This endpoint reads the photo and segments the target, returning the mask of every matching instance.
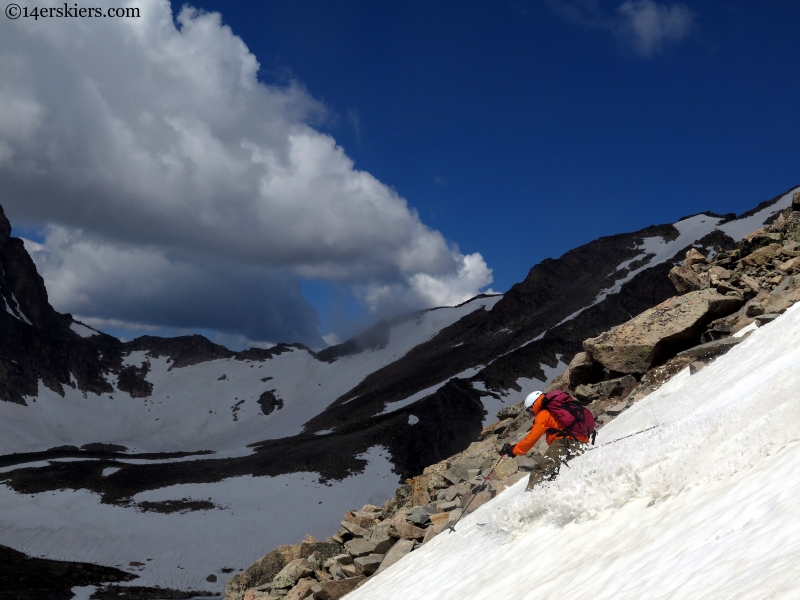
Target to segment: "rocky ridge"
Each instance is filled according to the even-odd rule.
[[[773,223],[746,236],[737,246],[725,251],[719,247],[711,259],[693,247],[686,251],[683,264],[674,266],[667,275],[679,293],[615,328],[583,341],[583,351],[575,355],[566,371],[552,380],[544,390],[564,389],[576,397],[594,413],[599,428],[689,366],[692,375],[744,339],[753,328],[775,320],[800,298],[800,191],[791,208],[781,212]],[[467,511],[471,512],[521,479],[536,465],[544,447],[541,441],[526,457],[499,457],[498,450],[505,441],[516,443],[531,428],[532,420],[519,403],[499,410],[496,422],[483,429],[478,439],[462,452],[426,467],[420,475],[408,479],[382,507],[369,504],[345,514],[339,532],[322,542],[309,537],[302,544],[280,546],[226,583],[226,600],[334,600],[342,597],[453,525]]]

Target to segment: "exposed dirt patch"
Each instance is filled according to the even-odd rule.
[[[142,512],[155,512],[163,514],[169,514],[177,512],[186,513],[194,511],[209,510],[221,507],[207,500],[192,500],[184,498],[179,500],[171,500],[154,502],[146,501],[141,502],[136,505]]]
[[[264,391],[260,396],[257,402],[261,407],[262,414],[267,415],[271,414],[275,409],[279,410],[283,408],[284,404],[283,400],[279,398],[275,395],[276,390]]]

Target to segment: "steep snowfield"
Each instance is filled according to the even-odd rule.
[[[132,508],[101,504],[97,495],[83,490],[68,490],[25,496],[0,485],[0,543],[31,555],[58,560],[80,561],[119,567],[140,576],[128,584],[224,592],[224,581],[231,576],[221,570],[246,568],[276,545],[298,542],[307,532],[322,539],[339,530],[339,520],[346,511],[368,502],[383,503],[397,488],[397,477],[391,472],[392,464],[380,447],[374,447],[360,457],[369,461],[364,472],[327,485],[319,483],[317,473],[295,473],[272,477],[238,477],[214,483],[177,485],[141,493],[134,497],[134,502],[189,499],[194,500],[212,499],[218,508],[193,512],[165,514],[137,511]],[[210,574],[217,575],[217,582],[205,581]]]
[[[459,307],[434,309],[391,328],[389,341],[385,348],[340,358],[332,363],[317,360],[305,350],[295,349],[262,362],[220,359],[171,370],[166,358],[147,358],[145,352],[132,352],[123,363],[138,366],[148,360],[151,366],[146,379],[153,384],[152,397],[135,399],[118,390],[104,395],[86,394],[65,386],[64,398],[40,384],[38,397],[26,399],[28,407],[0,401],[0,454],[36,451],[64,444],[81,445],[93,442],[123,444],[133,451],[154,452],[201,450],[233,451],[255,441],[291,436],[300,432],[302,425],[360,382],[369,374],[395,360],[467,314],[482,307],[489,311],[502,296],[477,299]],[[262,393],[270,390],[285,403],[283,407],[265,416],[257,401]],[[107,381],[116,387],[116,377],[110,376]],[[409,403],[401,401],[393,409]]]
[[[657,424],[655,430],[595,449],[572,461],[556,481],[526,495],[523,480],[461,521],[455,533],[445,532],[347,597],[353,599],[542,599],[588,595],[601,599],[717,598],[722,599],[797,598],[800,582],[800,484],[800,356],[800,304],[758,330],[722,358],[691,377],[687,369],[604,428],[597,439],[601,445]]]

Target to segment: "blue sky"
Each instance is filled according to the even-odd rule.
[[[437,303],[453,303],[481,290],[505,291],[539,261],[601,236],[633,230],[703,210],[742,212],[800,182],[797,108],[800,7],[795,3],[515,0],[508,2],[326,2],[310,0],[194,4],[201,12],[181,12],[183,4],[140,0],[145,18],[140,23],[0,22],[0,55],[27,57],[36,68],[14,74],[20,96],[0,109],[0,199],[19,231],[43,245],[33,254],[57,307],[120,335],[201,331],[232,346],[256,341],[320,341],[317,332],[345,337],[377,318]],[[36,164],[45,177],[24,179],[22,165]],[[82,43],[64,52],[64,33]],[[84,80],[99,82],[86,92],[72,82]],[[4,158],[4,143],[23,163]],[[153,164],[127,158],[160,156]],[[288,178],[270,188],[276,172]],[[274,171],[286,159],[293,169]]]
[[[464,252],[480,251],[493,271],[493,288],[502,291],[524,278],[532,264],[600,236],[636,229],[703,210],[741,212],[800,181],[800,161],[797,60],[800,55],[800,7],[797,3],[695,2],[684,4],[693,14],[693,24],[685,36],[644,57],[610,30],[566,18],[545,1],[479,2],[343,2],[280,0],[268,2],[200,2],[202,8],[219,12],[259,59],[262,79],[297,77],[337,115],[326,127],[357,164],[405,196],[424,221],[458,243]],[[614,19],[620,2],[599,2],[599,9],[606,19]],[[318,292],[311,295],[323,316],[329,299]]]

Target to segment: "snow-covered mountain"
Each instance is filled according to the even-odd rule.
[[[704,213],[637,232],[602,238],[532,268],[527,278],[502,296],[478,297],[460,306],[428,310],[380,323],[355,339],[316,353],[300,345],[282,344],[268,350],[230,351],[199,336],[170,339],[144,337],[124,344],[54,311],[31,259],[0,211],[0,290],[6,310],[0,312],[0,499],[0,543],[34,556],[118,566],[140,576],[133,584],[221,592],[228,572],[246,567],[276,544],[298,541],[306,532],[322,538],[336,531],[342,512],[365,501],[380,504],[394,493],[397,481],[465,448],[497,411],[561,372],[585,339],[620,324],[675,294],[666,274],[691,246],[726,249],[790,205],[793,189],[737,218]]]

